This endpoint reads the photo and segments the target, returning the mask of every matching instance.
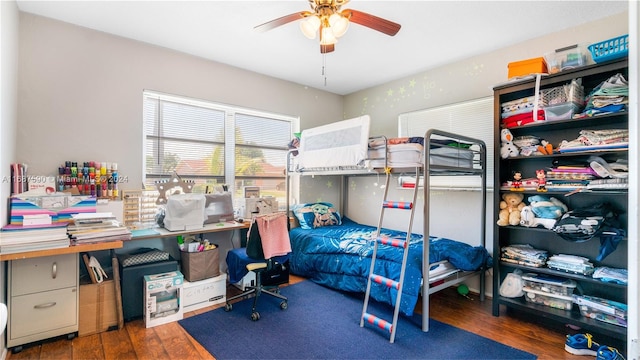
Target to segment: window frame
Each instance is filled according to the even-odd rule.
[[[269,112],[237,106],[196,99],[149,90],[143,90],[143,146],[142,153],[143,161],[142,180],[147,186],[158,181],[166,180],[171,177],[173,173],[149,173],[147,165],[147,147],[150,141],[157,141],[157,148],[162,150],[165,140],[174,140],[182,142],[199,142],[213,145],[222,145],[224,154],[223,161],[223,175],[216,175],[176,174],[185,180],[209,179],[227,184],[228,190],[235,195],[243,189],[236,189],[236,180],[241,180],[282,179],[282,182],[286,182],[286,174],[284,170],[281,176],[271,175],[262,176],[242,175],[236,175],[236,150],[241,149],[254,149],[282,151],[282,157],[283,171],[286,166],[286,158],[288,150],[286,142],[279,146],[243,144],[236,144],[237,116],[245,116],[263,118],[267,121],[282,121],[288,123],[288,130],[287,139],[291,139],[294,133],[299,132],[299,117]],[[184,137],[169,137],[162,135],[163,125],[161,108],[164,102],[170,102],[203,108],[223,112],[223,143],[215,139],[195,139]],[[156,113],[152,114],[155,130],[151,135],[147,124],[147,113],[146,104],[147,98],[158,100]],[[283,193],[282,198],[286,198],[286,192],[282,189]]]

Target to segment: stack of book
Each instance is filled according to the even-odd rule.
[[[0,232],[0,253],[6,254],[30,251],[42,250],[67,247],[71,244],[65,227],[42,227],[44,228],[24,229],[5,231]]]
[[[124,226],[110,213],[81,213],[72,215],[73,222],[67,226],[66,230],[73,245],[87,243],[93,243],[120,240],[131,240],[131,231]]]

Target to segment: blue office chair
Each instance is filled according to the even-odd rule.
[[[231,267],[243,264],[247,271],[255,273],[255,283],[245,289],[242,293],[226,299],[225,311],[231,311],[233,307],[231,302],[237,299],[254,296],[251,315],[251,320],[256,321],[260,319],[260,314],[256,309],[260,295],[265,294],[280,299],[280,309],[285,310],[288,306],[288,298],[280,294],[279,285],[288,282],[288,270],[285,262],[286,256],[291,250],[288,233],[288,218],[284,212],[258,216],[253,219],[248,232],[246,249],[238,249],[229,254],[227,258],[230,273],[235,272]],[[233,261],[228,260],[230,255],[236,257]],[[269,245],[275,245],[277,252],[273,252],[274,247]]]

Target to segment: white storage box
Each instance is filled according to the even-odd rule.
[[[226,302],[226,284],[227,274],[222,274],[215,277],[193,282],[184,281],[183,290],[183,298],[184,312],[192,311],[213,305],[214,305]]]
[[[562,296],[571,297],[577,284],[574,280],[558,277],[533,273],[527,273],[522,275],[523,283],[523,288],[537,291],[543,293]]]
[[[183,308],[182,297],[184,277],[180,270],[171,272],[144,276],[144,295],[145,313],[144,320],[147,328],[183,319]]]

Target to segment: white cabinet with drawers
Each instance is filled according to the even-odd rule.
[[[78,330],[78,280],[79,276],[78,253],[15,260],[9,261],[7,277],[8,281],[7,293],[9,314],[7,328],[7,347],[14,347],[14,352],[22,350],[20,345],[66,334],[69,338],[73,338]]]

